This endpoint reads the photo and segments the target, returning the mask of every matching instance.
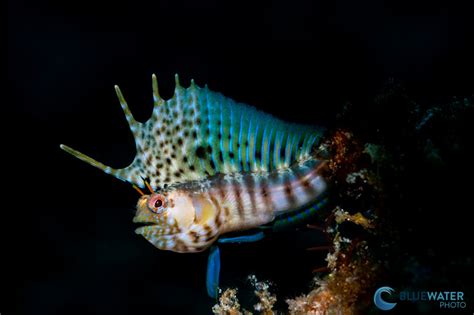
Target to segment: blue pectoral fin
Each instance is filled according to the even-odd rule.
[[[222,237],[218,239],[218,243],[249,243],[258,241],[264,238],[264,234],[261,230],[260,232],[250,235],[239,236],[233,237]]]
[[[212,298],[217,299],[218,293],[219,280],[220,268],[220,252],[218,246],[213,245],[210,250],[208,260],[206,280],[207,294]]]

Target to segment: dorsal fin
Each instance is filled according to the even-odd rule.
[[[176,85],[173,98],[165,101],[160,96],[156,76],[152,74],[152,84],[154,108],[151,117],[144,123],[136,122],[118,86],[115,87],[120,103],[134,137],[136,146],[136,155],[132,163],[125,168],[115,169],[105,165],[65,145],[60,145],[62,149],[85,162],[117,178],[143,188],[145,187],[143,179],[148,179],[155,190],[166,184],[170,185],[193,180],[201,180],[218,173],[227,174],[238,172],[267,172],[271,170],[286,168],[293,163],[309,158],[314,145],[318,144],[322,134],[322,129],[318,128],[286,123],[245,104],[240,104],[218,93],[210,91],[207,87],[199,88],[192,79],[191,84],[187,89],[180,86],[178,74],[175,77]]]

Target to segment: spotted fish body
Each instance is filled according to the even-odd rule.
[[[146,123],[140,123],[134,119],[120,90],[116,87],[117,94],[135,139],[137,154],[130,166],[120,169],[114,169],[62,144],[63,149],[84,161],[120,179],[144,188],[147,180],[151,185],[153,192],[139,199],[134,222],[147,224],[135,230],[158,248],[180,252],[194,252],[203,250],[211,245],[219,236],[228,232],[250,229],[271,222],[280,214],[297,210],[318,200],[325,191],[327,184],[319,172],[324,162],[318,159],[315,153],[323,134],[323,129],[287,123],[247,105],[238,103],[208,89],[199,87],[192,82],[190,88],[181,88],[177,77],[174,97],[166,101],[158,95],[157,77],[153,76],[153,89],[154,107],[152,115]]]

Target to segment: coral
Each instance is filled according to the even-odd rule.
[[[289,314],[356,314],[366,307],[379,272],[379,268],[378,264],[370,252],[367,242],[363,241],[358,242],[341,236],[340,232],[336,234],[333,240],[334,252],[328,254],[326,259],[331,272],[324,279],[318,278],[314,278],[315,288],[307,294],[291,299],[287,299]],[[344,211],[337,209],[341,217],[344,217],[341,222],[347,220],[365,227],[370,228],[371,226],[368,220],[358,213],[357,215],[349,216]]]
[[[360,225],[366,229],[370,229],[374,227],[371,220],[370,220],[365,217],[359,212],[353,215],[351,215],[347,212],[343,210],[338,207],[336,207],[336,208],[333,212],[335,215],[335,219],[338,224],[340,224],[345,221],[349,221],[355,223],[355,224]]]
[[[255,310],[261,312],[261,314],[268,315],[274,314],[273,307],[277,300],[276,295],[271,294],[269,291],[270,286],[268,282],[261,281],[261,282],[258,281],[255,275],[250,275],[249,279],[255,289],[254,294],[259,298],[259,302],[253,306]]]
[[[338,199],[331,215],[334,219],[334,225],[329,231],[333,233],[332,241],[333,249],[326,257],[329,273],[323,277],[316,277],[314,281],[315,287],[308,293],[292,299],[287,299],[289,314],[354,314],[363,313],[370,305],[370,298],[377,280],[380,274],[380,263],[373,253],[368,235],[377,235],[379,226],[375,223],[377,211],[383,198],[383,186],[381,182],[379,173],[380,167],[391,164],[391,159],[382,146],[370,144],[364,144],[350,131],[338,130],[326,139],[326,147],[331,155],[331,161],[328,166],[328,177],[333,179],[338,185],[336,192]],[[346,234],[342,226],[353,225],[361,228],[358,233]]]
[[[334,180],[336,182],[340,181],[341,182],[345,181],[348,174],[358,171],[356,162],[360,159],[362,151],[358,142],[354,139],[354,135],[350,132],[343,130],[336,130],[320,147],[320,151],[328,152],[331,156],[327,163],[327,174],[325,174],[330,180]],[[341,178],[340,176],[343,172],[346,176]]]
[[[213,306],[212,310],[214,314],[236,315],[249,314],[249,312],[244,311],[246,310],[241,311],[241,307],[239,301],[237,297],[237,289],[233,288],[228,288],[223,292],[219,298],[219,303]]]
[[[276,295],[270,293],[270,282],[258,281],[256,275],[251,275],[247,277],[254,289],[254,293],[258,299],[258,303],[254,304],[254,310],[263,315],[274,315],[273,307],[277,300]],[[241,308],[237,295],[237,289],[231,288],[227,288],[222,294],[219,299],[219,304],[214,305],[212,309],[214,314],[227,315],[253,314],[251,312]]]
[[[380,270],[378,263],[371,253],[367,242],[354,240],[344,237],[337,230],[340,223],[347,222],[361,226],[365,229],[373,229],[372,223],[360,213],[351,215],[338,207],[333,210],[336,223],[333,240],[333,252],[328,254],[326,260],[330,273],[323,278],[315,277],[314,282],[314,289],[309,292],[293,299],[286,299],[289,314],[357,314],[368,305],[372,291]],[[250,275],[249,279],[254,289],[254,294],[260,301],[254,305],[254,310],[259,314],[277,314],[273,308],[277,300],[276,296],[269,291],[270,286],[268,282],[258,281],[255,275]],[[222,294],[217,305],[213,307],[214,314],[252,314],[251,312],[241,309],[236,289],[227,289]]]

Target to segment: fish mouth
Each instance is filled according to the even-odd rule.
[[[144,222],[136,221],[134,218],[133,222],[139,225],[135,230],[135,233],[138,234],[145,236],[145,231],[150,227],[156,226],[157,224],[153,222]]]
[[[153,226],[159,225],[157,223],[151,222],[140,222],[138,223],[137,223],[140,227]]]
[[[158,225],[158,223],[157,222],[149,221],[145,219],[137,217],[134,217],[132,220],[133,223],[138,224],[143,227],[147,226],[151,226]]]

